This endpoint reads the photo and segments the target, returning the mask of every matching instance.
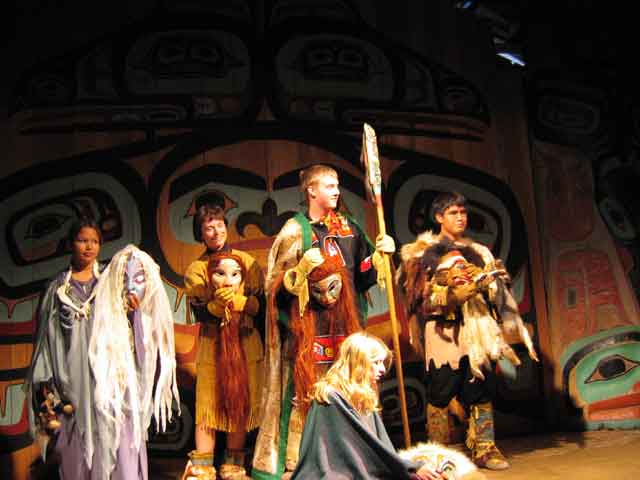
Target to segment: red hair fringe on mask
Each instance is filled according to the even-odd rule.
[[[290,328],[294,338],[291,352],[294,360],[294,383],[296,399],[304,415],[308,411],[310,404],[309,397],[313,384],[318,380],[316,372],[313,348],[316,334],[316,324],[318,313],[318,307],[312,299],[301,318],[299,314],[298,301],[296,297],[292,303],[290,310],[291,320]],[[314,269],[307,278],[311,282],[319,281],[334,273],[339,273],[342,278],[342,289],[337,303],[329,309],[330,321],[330,335],[335,332],[335,322],[344,321],[344,331],[347,336],[362,329],[358,305],[350,276],[342,264],[340,257],[327,257],[324,263]]]
[[[230,425],[235,426],[234,431],[244,431],[248,417],[250,405],[250,400],[248,380],[248,372],[245,353],[242,347],[240,331],[243,313],[232,311],[230,322],[219,328],[216,363],[217,367],[217,398]],[[229,252],[218,252],[210,255],[207,270],[210,279],[213,271],[223,259],[232,259],[236,261],[242,270],[242,277],[244,282],[246,270],[241,258]]]
[[[241,313],[232,311],[231,321],[219,329],[219,344],[217,349],[218,383],[217,381],[218,398],[231,425],[237,426],[236,431],[243,431],[248,417],[250,399],[249,395],[248,372],[245,353],[241,344],[240,329]]]

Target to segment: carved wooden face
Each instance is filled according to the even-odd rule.
[[[222,258],[212,271],[210,280],[215,291],[219,288],[226,287],[231,288],[234,293],[239,290],[242,279],[242,270],[237,261],[231,258]]]
[[[440,284],[452,286],[466,285],[472,282],[471,270],[475,267],[465,259],[459,251],[452,251],[445,255],[444,255],[440,264],[437,269],[437,280]]]
[[[640,424],[640,366],[640,326],[620,326],[613,329],[603,331],[580,339],[572,343],[563,353],[561,360],[564,387],[576,406],[582,409],[584,420],[590,428],[637,428]]]
[[[334,273],[316,282],[310,282],[309,288],[312,297],[317,303],[326,308],[331,308],[338,302],[342,289],[342,276],[338,273]]]

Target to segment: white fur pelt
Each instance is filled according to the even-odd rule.
[[[398,452],[401,457],[409,461],[428,464],[433,470],[439,473],[448,480],[486,480],[485,475],[479,471],[476,465],[467,457],[464,454],[435,442],[430,442],[426,443],[420,443],[410,449],[402,450]]]
[[[95,308],[92,318],[92,330],[89,345],[89,356],[91,368],[95,379],[95,404],[98,421],[114,432],[115,446],[119,445],[121,429],[128,416],[132,420],[134,445],[137,451],[146,439],[148,428],[153,414],[160,431],[164,430],[172,415],[172,401],[174,397],[179,407],[179,397],[175,373],[176,365],[172,310],[159,273],[159,267],[150,256],[133,245],[129,245],[116,253],[100,278],[96,287]],[[139,308],[142,318],[144,361],[142,365],[137,365],[136,357],[131,344],[130,326],[123,299],[124,276],[129,255],[135,255],[142,264],[146,279],[146,291]],[[160,371],[154,386],[157,359]]]
[[[518,311],[518,305],[508,287],[500,278],[489,286],[488,296],[492,304],[497,307],[502,329],[491,313],[483,295],[477,294],[464,303],[461,308],[464,319],[460,329],[460,342],[464,347],[469,358],[470,367],[474,377],[484,379],[483,367],[489,368],[492,360],[496,361],[502,358],[509,360],[514,366],[520,365],[521,361],[504,336],[503,329],[521,341],[527,348],[530,357],[537,362],[538,360],[531,338]],[[420,261],[426,250],[441,241],[439,236],[428,231],[419,235],[414,243],[404,245],[401,249],[402,266],[397,272],[397,281],[402,284],[402,276],[408,265]],[[472,248],[482,259],[485,265],[494,270],[496,261],[489,249],[485,246],[466,238],[457,242],[461,245]]]

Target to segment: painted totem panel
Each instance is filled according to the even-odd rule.
[[[534,116],[532,127],[535,140],[533,145],[535,173],[542,215],[543,248],[547,252],[546,277],[549,290],[550,325],[556,388],[566,407],[562,413],[571,424],[586,428],[634,428],[640,425],[640,403],[637,364],[637,330],[640,323],[638,304],[638,243],[636,239],[637,222],[634,213],[637,203],[630,188],[636,177],[632,159],[625,161],[623,152],[617,150],[614,110],[615,97],[605,85],[590,84],[570,76],[541,72],[533,78],[530,99]]]

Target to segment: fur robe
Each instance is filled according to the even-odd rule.
[[[490,366],[490,361],[505,358],[515,365],[522,363],[506,340],[503,331],[523,342],[532,358],[538,360],[531,338],[518,311],[518,306],[505,279],[499,278],[490,285],[486,295],[476,294],[460,305],[463,322],[440,329],[433,322],[427,322],[425,329],[425,357],[427,368],[432,359],[437,368],[448,362],[455,369],[463,356],[467,354],[474,377],[484,379],[482,368]],[[403,246],[401,250],[402,266],[398,273],[398,279],[406,295],[410,312],[425,320],[430,316],[443,315],[447,307],[445,299],[439,298],[435,280],[437,266],[441,257],[454,249],[460,251],[468,261],[487,271],[497,269],[496,260],[488,248],[467,238],[455,243],[444,241],[429,231],[417,236],[416,241]]]

